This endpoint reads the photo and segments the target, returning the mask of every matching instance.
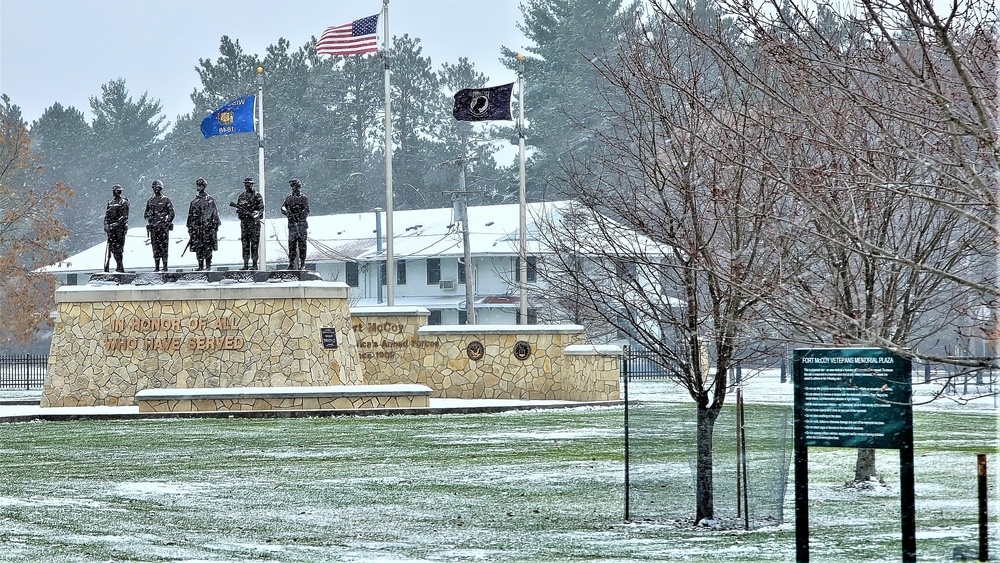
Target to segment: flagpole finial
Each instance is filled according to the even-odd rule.
[[[263,72],[263,68],[259,66],[258,66],[256,70],[258,74],[264,73]]]
[[[524,56],[522,53],[518,53],[516,57],[518,61],[522,61],[524,60]]]

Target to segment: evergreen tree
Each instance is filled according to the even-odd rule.
[[[332,139],[341,136],[331,116],[329,107],[330,97],[324,95],[322,83],[311,81],[314,72],[306,51],[314,49],[304,46],[291,53],[289,43],[281,38],[277,45],[270,46],[262,64],[268,73],[265,107],[266,165],[269,180],[274,189],[272,202],[280,202],[289,191],[288,180],[293,177],[301,180],[304,189],[309,196],[313,213],[329,213],[333,208],[333,186],[338,185],[336,178],[341,175],[336,166],[330,166],[325,157]]]
[[[392,67],[391,90],[391,116],[393,120],[393,173],[394,205],[395,209],[409,209],[430,207],[435,200],[440,201],[434,194],[440,192],[444,187],[434,181],[433,169],[442,164],[438,150],[440,143],[439,120],[435,118],[442,110],[439,80],[432,68],[431,60],[423,55],[418,39],[404,35],[394,39],[390,57]]]
[[[184,119],[171,137],[176,143],[175,159],[182,161],[181,168],[188,170],[185,184],[200,176],[218,186],[221,194],[239,189],[239,179],[257,173],[259,153],[256,134],[239,134],[203,139],[199,127],[204,116],[235,97],[258,93],[256,67],[263,68],[264,94],[261,101],[264,117],[265,176],[267,215],[274,217],[287,190],[287,179],[299,177],[310,196],[314,214],[331,213],[352,209],[363,200],[344,202],[341,192],[363,155],[351,143],[360,137],[351,130],[352,122],[342,119],[344,102],[335,89],[343,70],[335,66],[337,61],[325,60],[315,55],[313,40],[293,52],[288,40],[282,39],[269,47],[263,61],[244,53],[238,43],[223,37],[217,62],[201,59],[199,73],[204,87],[191,95],[197,109],[194,115]],[[363,101],[360,105],[370,104],[370,85],[352,97]],[[347,57],[347,66],[354,66],[358,57]],[[370,114],[371,109],[360,109],[358,114]]]
[[[97,167],[100,173],[94,180],[99,184],[106,184],[107,188],[116,183],[122,185],[127,195],[134,194],[160,172],[158,158],[162,143],[161,138],[167,127],[160,102],[150,99],[148,93],[143,93],[138,100],[133,100],[128,90],[124,79],[119,78],[103,85],[101,97],[94,96],[90,98],[91,109],[95,116],[92,126]]]
[[[260,64],[256,57],[245,53],[239,43],[224,35],[220,41],[219,56],[214,62],[210,59],[200,59],[197,69],[203,88],[194,90],[191,95],[194,108],[191,114],[182,116],[166,139],[168,147],[164,154],[165,160],[171,163],[160,179],[164,182],[166,191],[174,193],[175,203],[187,201],[195,195],[194,181],[199,177],[206,178],[209,192],[224,197],[242,188],[241,180],[248,175],[256,176],[258,168],[258,150],[257,135],[248,133],[203,138],[200,128],[201,122],[208,115],[230,100],[247,95],[256,95],[258,75],[256,69]],[[265,133],[270,132],[266,118],[271,112],[268,86],[271,80],[269,71],[265,68]],[[227,207],[219,210],[225,216],[230,213]]]
[[[80,251],[104,239],[102,220],[104,205],[107,199],[106,184],[94,181],[98,176],[97,154],[92,151],[94,134],[82,111],[72,107],[64,107],[58,102],[47,109],[31,126],[32,150],[42,164],[41,185],[54,185],[58,183],[73,189],[74,194],[69,205],[57,209],[57,216],[63,223],[71,228],[70,236],[65,241],[70,252]]]
[[[560,169],[572,154],[579,154],[593,149],[596,142],[589,130],[606,128],[600,121],[596,109],[606,104],[594,64],[603,58],[607,50],[613,50],[616,40],[635,20],[638,3],[621,0],[528,0],[520,6],[525,21],[518,27],[533,44],[525,55],[525,106],[527,126],[526,141],[535,149],[527,175],[529,199],[551,198]],[[511,69],[516,69],[516,52],[503,48]]]
[[[313,95],[321,99],[330,109],[326,125],[332,132],[322,145],[323,154],[319,155],[318,165],[337,173],[330,179],[333,196],[330,206],[330,213],[369,211],[384,200],[384,160],[376,159],[377,147],[384,145],[384,130],[380,125],[384,112],[384,68],[381,56],[347,56],[330,58],[314,65],[314,71],[310,78],[313,82]]]

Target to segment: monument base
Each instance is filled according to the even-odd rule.
[[[102,273],[92,274],[87,285],[156,285],[174,283],[248,283],[302,281],[321,281],[322,279],[316,272],[308,270],[229,270],[223,271],[206,270],[186,272],[126,272]]]
[[[194,280],[160,284],[132,285],[65,286],[56,290],[57,313],[41,407],[65,406],[134,405],[137,390],[155,389],[355,385],[363,382],[347,301],[349,286],[340,282],[272,280],[264,283],[225,282],[238,272],[198,272],[208,280],[221,276],[218,282]]]
[[[347,410],[372,409],[428,408],[431,389],[421,385],[349,385],[345,386],[304,387],[274,387],[144,390],[137,392],[136,397],[140,412],[213,412],[287,410]]]

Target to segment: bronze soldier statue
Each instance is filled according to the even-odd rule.
[[[172,229],[175,216],[174,208],[170,199],[162,195],[163,185],[161,181],[153,180],[151,187],[154,193],[147,201],[144,213],[144,217],[147,222],[147,232],[151,242],[155,267],[154,271],[162,271],[168,271],[167,263],[168,259],[169,233]]]
[[[129,199],[122,197],[122,187],[116,183],[112,188],[113,198],[107,204],[104,220],[104,230],[107,235],[107,244],[104,271],[108,273],[110,266],[110,259],[113,255],[116,262],[116,272],[124,272],[123,261],[123,248],[128,227],[129,205]]]
[[[282,213],[288,217],[288,238],[289,270],[297,269],[301,270],[305,268],[306,250],[309,207],[308,198],[301,194],[301,184],[299,180],[294,178],[288,181],[291,188],[291,194],[287,196],[281,209]],[[298,260],[296,269],[296,257]]]
[[[190,203],[187,220],[187,227],[189,235],[189,248],[196,253],[198,261],[198,270],[211,270],[213,251],[218,249],[217,231],[221,223],[214,199],[206,192],[207,184],[203,177],[196,180],[197,195]]]
[[[252,258],[252,270],[258,270],[260,235],[261,226],[260,222],[263,216],[264,204],[262,196],[254,190],[255,180],[251,177],[246,177],[244,181],[245,192],[241,193],[236,202],[230,202],[229,206],[237,208],[237,215],[240,221],[241,231],[242,255],[244,264],[242,270],[249,270]]]

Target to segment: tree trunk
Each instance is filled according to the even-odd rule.
[[[695,520],[696,524],[704,519],[714,519],[713,452],[712,443],[715,423],[720,411],[717,407],[703,407],[699,405],[697,413],[697,434],[696,438],[697,450],[696,473],[696,515]]]
[[[858,452],[856,464],[854,482],[856,483],[868,481],[877,477],[875,462],[875,449],[871,448],[859,448]]]

